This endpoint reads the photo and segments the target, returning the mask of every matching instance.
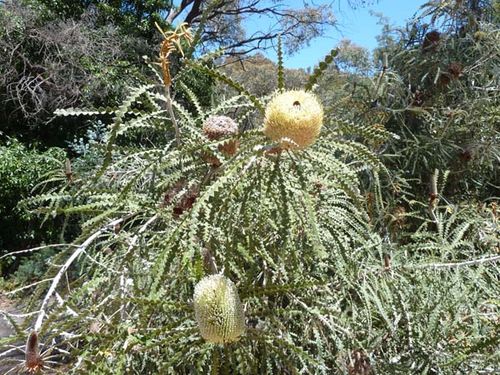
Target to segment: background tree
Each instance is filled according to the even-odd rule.
[[[277,64],[273,62],[262,54],[260,53],[251,56],[241,57],[227,57],[218,64],[225,73],[236,81],[241,83],[253,94],[259,97],[270,95],[277,89],[278,85],[276,74]],[[290,89],[303,87],[307,80],[307,73],[302,69],[285,69],[285,87]]]
[[[370,53],[367,49],[357,45],[348,39],[344,39],[335,47],[339,50],[335,60],[336,67],[341,71],[347,73],[351,73],[355,75],[363,75],[367,76],[372,72],[373,66],[370,57]]]
[[[124,87],[144,78],[140,56],[152,48],[145,40],[124,36],[111,24],[98,26],[95,13],[83,13],[79,19],[46,21],[40,11],[17,2],[8,2],[0,6],[0,18],[1,30],[0,49],[5,52],[0,55],[0,127],[6,135],[14,136],[26,143],[43,147],[55,145],[65,147],[67,142],[72,140],[75,135],[82,134],[82,129],[85,125],[69,126],[63,122],[54,120],[53,112],[58,108],[75,106],[96,107],[112,105],[122,99]]]

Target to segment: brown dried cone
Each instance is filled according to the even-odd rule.
[[[392,222],[395,227],[399,229],[402,229],[406,223],[406,209],[402,206],[397,206],[394,211],[392,217],[393,215],[393,220]]]
[[[174,206],[173,211],[174,217],[178,217],[182,215],[184,212],[189,210],[192,208],[198,197],[198,193],[196,189],[190,189],[183,195],[178,203]]]
[[[161,203],[161,207],[164,207],[170,205],[177,194],[182,190],[186,183],[185,180],[179,180],[167,191],[166,191],[164,196],[163,198],[163,202]]]
[[[387,271],[391,269],[391,258],[389,254],[385,253],[383,256],[384,260],[384,270]]]
[[[461,75],[462,77],[463,67],[460,63],[457,62],[453,62],[449,64],[448,68],[448,72],[450,76],[450,78],[454,79],[458,79]]]
[[[369,359],[365,353],[361,350],[353,350],[351,357],[348,362],[348,375],[369,375],[373,374],[372,368]]]
[[[444,88],[448,86],[448,85],[451,81],[450,75],[449,74],[445,72],[440,74],[438,82],[439,86],[443,87]]]
[[[446,87],[452,80],[456,80],[460,78],[462,75],[463,68],[461,64],[456,62],[452,62],[454,63],[449,64],[447,72],[444,72],[440,74],[439,80],[439,84],[444,87]]]
[[[186,192],[181,195],[175,203],[172,210],[173,216],[177,218],[183,214],[187,210],[192,208],[199,194],[196,187],[190,187]],[[172,187],[166,192],[164,196],[163,201],[160,206],[163,207],[169,206],[169,205],[174,203],[174,200],[181,192],[186,186],[186,181],[180,180]]]
[[[422,47],[424,51],[435,51],[439,43],[441,38],[441,34],[438,31],[434,30],[429,32],[425,35]]]
[[[232,139],[233,140],[229,140],[223,144],[219,145],[218,148],[220,152],[227,156],[233,156],[237,151],[239,147],[240,143],[238,140]]]
[[[38,337],[37,331],[32,331],[28,338],[26,345],[25,354],[25,363],[26,369],[29,374],[37,374],[42,370],[43,366],[43,361],[40,355]]]
[[[423,106],[425,99],[425,93],[422,91],[417,89],[414,93],[413,96],[411,105],[414,106],[419,107]]]
[[[205,121],[203,125],[203,132],[208,139],[212,141],[219,140],[225,137],[236,136],[238,133],[238,125],[234,120],[226,116],[210,116]],[[237,151],[240,144],[238,140],[234,139],[231,139],[218,146],[219,151],[226,156],[233,156]],[[220,166],[221,164],[220,160],[215,156],[208,153],[203,154],[203,159],[214,166]]]
[[[472,160],[474,156],[474,153],[472,149],[467,147],[462,150],[459,155],[461,161],[465,163],[466,163]]]

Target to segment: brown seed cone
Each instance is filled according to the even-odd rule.
[[[218,145],[218,150],[224,155],[229,157],[235,155],[239,147],[240,143],[237,139],[231,139],[222,144]],[[219,167],[222,163],[217,156],[214,155],[209,152],[204,152],[202,156],[203,160],[215,167]]]
[[[234,120],[229,117],[225,116],[209,116],[205,121],[203,125],[203,131],[209,140],[217,140],[227,136],[238,135],[238,124]]]
[[[196,201],[198,194],[196,191],[192,190],[185,193],[180,200],[174,207],[173,210],[173,214],[176,218],[180,216],[186,211],[190,210],[193,206]]]
[[[463,67],[460,63],[456,62],[452,62],[448,67],[448,72],[452,79],[457,79],[462,75]]]
[[[365,353],[361,350],[354,350],[348,363],[348,375],[369,375],[373,374],[372,368],[369,359]]]
[[[202,155],[202,159],[206,162],[214,167],[218,167],[222,164],[220,160],[214,155],[208,152],[204,152]]]
[[[473,159],[474,153],[473,155],[473,150],[469,148],[466,148],[461,151],[459,155],[461,161],[465,162],[466,163]]]
[[[238,140],[233,139],[228,141],[223,144],[219,145],[218,148],[220,152],[227,156],[231,156],[235,155],[239,147],[240,143]]]
[[[424,51],[435,51],[439,43],[441,38],[441,34],[438,31],[434,30],[429,32],[425,35],[422,45],[422,47]]]
[[[402,206],[398,206],[394,209],[393,214],[393,222],[394,226],[400,229],[403,228],[406,223],[406,209]]]
[[[171,204],[174,198],[182,189],[185,185],[186,184],[185,180],[178,180],[173,187],[169,188],[169,190],[165,192],[165,194],[161,206],[167,206]]]
[[[448,86],[448,85],[451,81],[450,75],[447,73],[441,73],[439,77],[438,84],[439,86],[443,87],[443,88]]]

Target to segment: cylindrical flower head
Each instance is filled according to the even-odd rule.
[[[224,137],[238,134],[238,124],[234,120],[229,117],[225,116],[209,116],[203,124],[203,131],[207,138],[211,140],[216,140]]]
[[[39,346],[38,335],[36,331],[32,331],[29,336],[26,344],[25,355],[25,367],[29,373],[38,373],[43,366],[43,362],[40,356]]]
[[[317,97],[313,94],[303,91],[292,90],[284,92],[275,96],[269,103],[266,108],[264,124],[264,134],[271,139],[281,143],[281,147],[291,149],[302,149],[309,146],[314,143],[320,132],[323,122],[323,109]]]
[[[194,307],[196,317],[202,337],[207,341],[213,343],[228,343],[238,340],[245,330],[245,319],[242,305],[240,301],[236,287],[232,281],[222,275],[212,275],[204,278],[195,286],[194,297]]]

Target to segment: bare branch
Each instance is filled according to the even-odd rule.
[[[74,252],[67,260],[64,264],[59,270],[54,278],[50,287],[43,300],[41,305],[39,314],[36,321],[34,328],[35,331],[39,331],[42,325],[44,317],[45,317],[48,303],[50,299],[55,292],[58,285],[62,277],[66,272],[75,260],[99,237],[105,232],[109,230],[113,230],[117,224],[122,223],[126,218],[121,218],[110,222],[110,223],[100,229],[86,239]]]

